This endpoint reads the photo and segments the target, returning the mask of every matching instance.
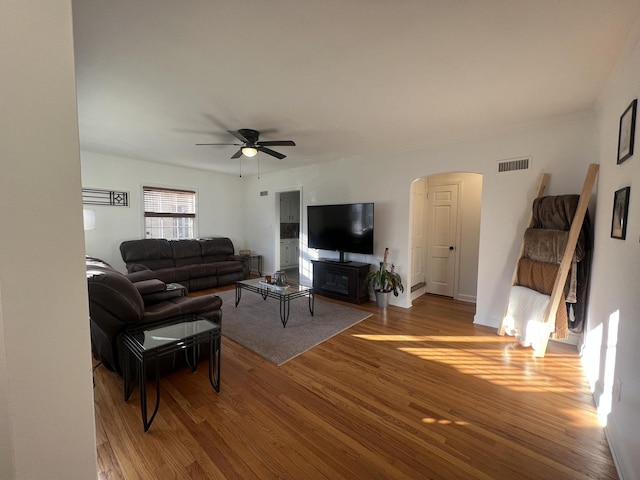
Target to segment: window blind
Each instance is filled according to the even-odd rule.
[[[181,217],[194,218],[196,213],[195,208],[195,191],[167,189],[168,188],[143,187],[144,205],[145,217]]]

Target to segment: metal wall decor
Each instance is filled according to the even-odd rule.
[[[121,206],[129,206],[129,192],[107,190],[86,188],[82,188],[82,194],[83,204],[94,205]]]

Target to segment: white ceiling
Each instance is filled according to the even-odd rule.
[[[431,144],[485,133],[590,109],[640,13],[639,0],[328,0],[316,1],[288,0],[73,0],[78,101],[81,148],[89,151],[237,174],[240,161],[231,159],[236,146],[196,147],[195,143],[236,142],[226,130],[250,128],[262,131],[261,140],[295,140],[297,147],[273,147],[288,156],[282,161],[263,154],[242,161],[243,174],[261,172],[373,154],[394,158]]]

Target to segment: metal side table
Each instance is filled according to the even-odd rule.
[[[126,349],[123,368],[124,397],[126,402],[132,393],[130,360],[132,356],[136,361],[136,369],[140,391],[141,412],[144,431],[148,430],[158,411],[160,400],[159,370],[160,364],[159,359],[163,356],[176,353],[184,350],[187,363],[194,373],[196,369],[200,344],[208,342],[210,351],[209,360],[209,380],[216,392],[220,392],[221,325],[196,315],[187,315],[175,319],[160,326],[136,326],[126,329],[122,339]],[[148,418],[146,392],[147,364],[153,365],[155,378],[156,396],[155,406],[150,418]]]

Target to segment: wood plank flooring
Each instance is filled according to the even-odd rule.
[[[618,479],[575,348],[551,342],[545,358],[533,358],[531,350],[517,346],[510,337],[498,337],[494,329],[472,325],[475,305],[435,296],[422,296],[411,309],[389,307],[384,313],[373,302],[357,307],[370,312],[373,316],[282,366],[276,367],[223,336],[221,393],[217,395],[208,382],[206,362],[193,375],[187,368],[162,378],[160,410],[148,433],[143,433],[137,388],[128,402],[123,402],[121,377],[101,366],[95,372],[95,405],[100,479],[562,479]]]

